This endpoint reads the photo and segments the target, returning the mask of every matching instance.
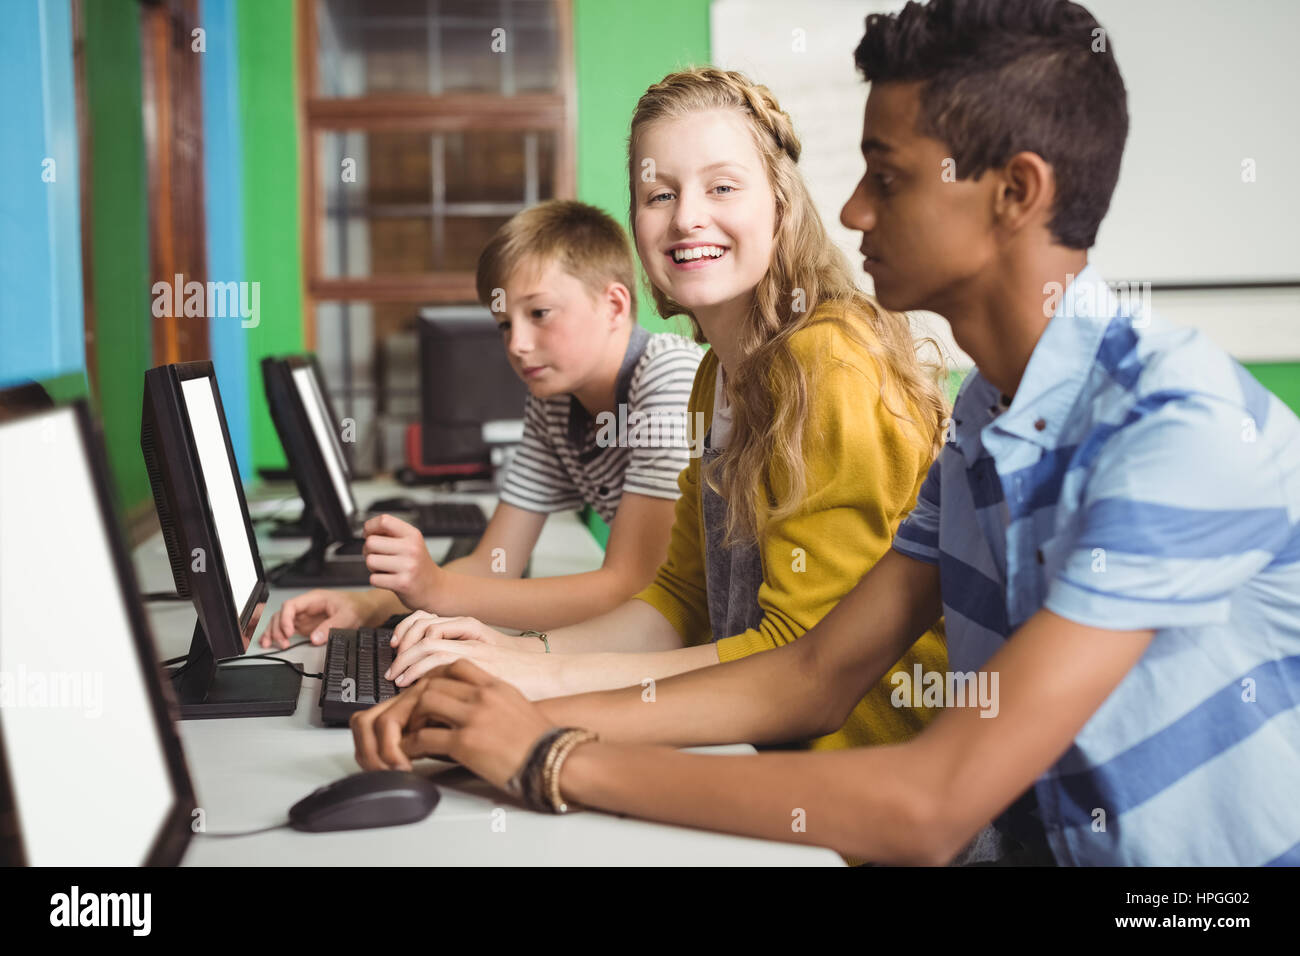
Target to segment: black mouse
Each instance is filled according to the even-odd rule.
[[[440,793],[431,780],[411,772],[391,770],[358,773],[322,786],[295,804],[289,811],[290,826],[300,831],[319,832],[393,826],[416,822],[425,818],[439,802]]]
[[[418,503],[409,498],[401,497],[395,497],[376,500],[370,504],[368,510],[372,512],[408,512],[418,510]]]

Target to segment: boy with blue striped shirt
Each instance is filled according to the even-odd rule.
[[[889,309],[938,311],[978,368],[960,388],[946,442],[888,555],[805,637],[777,650],[660,682],[649,714],[637,688],[523,705],[467,661],[433,673],[384,718],[355,730],[363,766],[406,759],[376,744],[402,722],[405,753],[448,753],[500,786],[527,758],[532,740],[552,725],[598,730],[601,740],[574,747],[555,774],[564,801],[681,824],[832,846],[847,855],[880,862],[1015,861],[1113,865],[1300,864],[1300,420],[1204,336],[1123,306],[1086,259],[1116,182],[1128,125],[1126,94],[1111,45],[1094,43],[1101,26],[1083,7],[1065,0],[935,0],[870,18],[855,59],[872,85],[863,123],[867,172],[841,214],[845,225],[859,230],[879,301]],[[842,752],[709,757],[634,744],[764,743],[811,737],[837,728],[855,702],[942,613],[953,674],[920,676],[947,708],[907,744]],[[996,676],[997,706],[941,699],[963,676]],[[455,685],[476,684],[483,700],[464,708]],[[809,822],[792,833],[791,807]]]
[[[980,670],[1040,608],[1101,633],[1117,631],[1155,632],[1144,654],[1000,828],[1028,844],[1042,827],[1056,861],[1086,864],[1297,862],[1294,795],[1300,792],[1300,763],[1292,755],[1300,734],[1296,689],[1300,684],[1300,533],[1300,425],[1285,406],[1199,333],[1175,329],[1148,315],[1128,315],[1091,266],[1073,279],[1034,351],[1009,408],[1003,409],[998,390],[978,371],[965,380],[953,411],[953,434],[896,537],[895,550],[938,567],[953,671]]]

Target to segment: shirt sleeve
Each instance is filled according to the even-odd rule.
[[[958,453],[946,446],[930,467],[914,507],[898,528],[893,540],[893,549],[907,556],[931,564],[939,564],[939,529],[942,469],[945,455]]]
[[[528,511],[546,513],[578,509],[584,504],[580,491],[566,470],[551,441],[546,424],[544,402],[530,396],[526,399],[523,438],[505,474],[500,494],[501,501]]]
[[[700,350],[684,341],[681,347],[667,348],[649,358],[639,372],[629,391],[628,436],[630,452],[622,487],[623,492],[671,500],[679,496],[678,476],[693,456],[699,457],[704,437],[702,428],[695,428],[688,407],[693,382],[701,356]]]
[[[1197,626],[1227,621],[1232,594],[1272,561],[1285,544],[1291,525],[1282,477],[1272,450],[1252,426],[1248,411],[1222,398],[1194,393],[1171,392],[1142,399],[1118,429],[1101,441],[1098,433],[1081,445],[1075,460],[1096,456],[1079,503],[1076,525],[1043,545],[1044,563],[1049,582],[1045,608],[1078,623],[1120,631]]]

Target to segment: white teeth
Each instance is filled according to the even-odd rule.
[[[690,261],[704,257],[715,258],[721,257],[725,252],[725,248],[714,246],[700,246],[691,248],[672,250],[672,256],[676,262]]]

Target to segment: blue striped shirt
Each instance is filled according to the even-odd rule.
[[[977,671],[1040,607],[1084,625],[1115,630],[1155,630],[1148,650],[1027,796],[997,823],[1014,834],[1028,807],[1061,864],[1139,865],[1300,864],[1300,422],[1288,408],[1200,333],[1172,327],[1149,315],[1127,313],[1090,266],[1067,287],[1033,354],[1010,407],[977,371],[964,382],[953,411],[953,428],[893,546],[912,558],[938,564],[952,670]]]

